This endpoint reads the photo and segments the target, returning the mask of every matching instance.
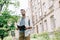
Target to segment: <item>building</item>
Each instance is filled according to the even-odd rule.
[[[32,17],[33,26],[35,28],[35,31],[34,31],[35,33],[38,32],[37,28],[38,29],[38,27],[37,27],[38,25],[35,24],[40,20],[41,12],[40,11],[41,10],[40,7],[37,6],[40,6],[40,2],[38,3],[38,0],[35,1],[35,0],[29,0],[29,10],[30,10],[31,16],[30,17]],[[37,4],[39,4],[37,5]],[[39,11],[38,11],[39,10]]]
[[[59,19],[60,15],[60,0],[29,0],[29,10],[31,11],[31,15],[34,28],[35,27],[34,31],[35,29],[34,33],[49,32],[52,32],[56,29],[60,28],[60,17]]]

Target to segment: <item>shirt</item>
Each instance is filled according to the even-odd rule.
[[[26,16],[25,18],[21,18],[18,24],[20,26],[26,25],[25,26],[26,28],[30,26],[30,21]],[[22,29],[22,31],[23,31],[23,30]]]
[[[17,25],[21,26],[24,25],[26,26],[24,27],[30,27],[31,26],[32,28],[31,22],[26,16],[25,18],[21,18]],[[25,31],[25,36],[29,36],[27,35],[31,34],[32,29],[28,29],[26,30]],[[22,32],[24,31],[20,31],[18,32]]]
[[[25,25],[25,19],[23,18],[21,18],[20,25],[21,26]]]

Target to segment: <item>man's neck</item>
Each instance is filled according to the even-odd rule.
[[[25,18],[25,16],[22,16],[22,18]]]

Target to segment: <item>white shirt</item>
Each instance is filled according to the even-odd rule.
[[[29,27],[29,23],[28,22],[29,20],[26,16],[25,18],[21,18],[19,22],[18,21],[17,25],[21,26],[25,25],[25,27]],[[23,23],[23,21],[24,21],[24,22]]]
[[[27,28],[27,27],[30,27],[31,24],[29,25],[29,23],[28,23],[29,19],[26,17],[22,20],[22,18],[20,20],[17,25],[22,26],[22,25],[25,25],[25,27]],[[31,29],[27,29],[27,30],[25,30],[25,36],[28,36],[31,33]],[[24,23],[22,23],[22,21],[24,21],[25,20],[25,24]],[[21,22],[21,25],[20,22]],[[31,22],[30,23],[31,23]]]

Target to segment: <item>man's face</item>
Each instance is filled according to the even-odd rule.
[[[25,16],[25,10],[23,9],[21,9],[21,12],[22,16]]]

